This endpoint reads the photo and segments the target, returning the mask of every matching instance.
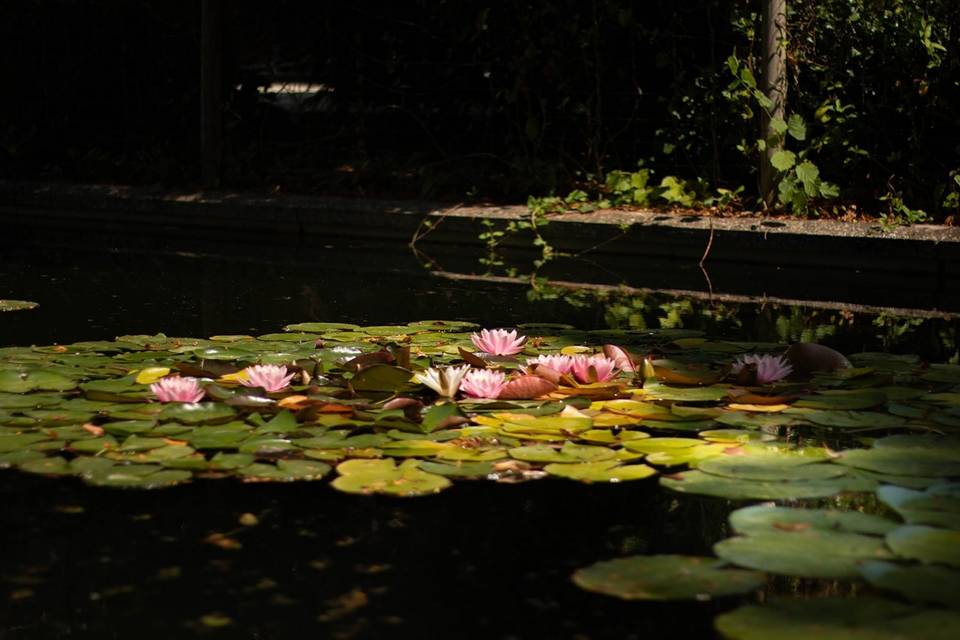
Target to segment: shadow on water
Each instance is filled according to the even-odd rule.
[[[4,638],[105,637],[171,637],[191,631],[222,637],[282,638],[298,636],[298,630],[316,630],[324,637],[640,638],[653,631],[709,637],[712,614],[735,604],[631,604],[580,591],[568,579],[573,570],[600,559],[635,553],[709,553],[704,531],[721,538],[728,505],[718,501],[684,500],[677,504],[650,482],[595,487],[563,482],[533,482],[514,487],[469,481],[435,497],[401,500],[339,494],[323,484],[257,485],[211,480],[165,491],[133,492],[90,489],[79,484],[3,474],[3,523]]]
[[[628,603],[582,591],[568,580],[573,570],[600,560],[635,553],[709,554],[712,543],[725,535],[730,502],[667,495],[652,480],[600,486],[549,480],[512,486],[466,481],[435,497],[401,500],[340,494],[323,483],[255,484],[211,480],[154,492],[114,491],[0,471],[0,639],[48,638],[291,637],[643,638],[654,632],[679,637],[711,637],[713,615],[740,604],[740,599],[688,604]],[[36,300],[42,306],[34,311],[0,314],[1,345],[65,343],[137,333],[197,336],[275,332],[287,323],[315,320],[383,324],[438,318],[471,320],[490,327],[527,322],[563,322],[586,328],[694,328],[733,338],[775,341],[804,340],[824,342],[845,351],[906,350],[940,362],[956,353],[957,320],[946,318],[928,320],[771,305],[740,305],[647,294],[559,292],[502,282],[448,280],[431,275],[405,250],[362,251],[361,247],[301,249],[295,254],[263,256],[47,249],[1,248],[0,297]]]

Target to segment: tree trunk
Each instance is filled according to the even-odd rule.
[[[761,35],[762,77],[762,90],[774,105],[768,111],[762,110],[760,136],[768,142],[760,158],[760,194],[764,204],[768,208],[774,204],[776,197],[776,170],[771,163],[772,156],[782,148],[782,137],[771,128],[771,121],[775,119],[784,120],[787,88],[786,49],[787,33],[786,0],[760,0],[763,4]]]
[[[223,117],[222,94],[223,85],[222,66],[222,0],[202,0],[201,9],[201,174],[203,187],[216,188],[220,186],[223,154]]]

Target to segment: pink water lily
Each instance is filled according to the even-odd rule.
[[[527,339],[525,336],[519,336],[516,330],[495,329],[491,330],[483,329],[479,334],[475,333],[471,334],[471,340],[476,348],[485,353],[491,355],[513,355],[522,351],[524,345]]]
[[[573,363],[573,357],[566,355],[555,354],[551,355],[540,355],[535,358],[527,358],[527,365],[537,365],[547,367],[561,374],[568,374],[572,371]]]
[[[197,378],[171,376],[162,378],[150,385],[150,390],[160,402],[174,402],[195,403],[200,401],[205,396],[205,390],[201,387]]]
[[[756,369],[756,384],[768,384],[789,376],[793,370],[792,366],[783,356],[748,354],[737,357],[730,370],[734,374],[740,374],[746,366],[754,365]]]
[[[583,383],[604,382],[613,378],[619,373],[616,362],[612,359],[600,354],[590,356],[580,355],[573,357],[572,371],[578,382]]]
[[[500,371],[489,369],[471,369],[464,377],[460,384],[460,390],[464,391],[468,396],[479,398],[497,398],[506,383],[506,377],[504,373]]]
[[[239,382],[243,385],[249,387],[260,387],[269,392],[275,392],[280,391],[288,387],[295,373],[288,373],[287,367],[280,365],[254,365],[245,368],[243,371],[243,376],[239,378]]]

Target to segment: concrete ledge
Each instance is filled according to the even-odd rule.
[[[793,299],[847,300],[853,303],[895,307],[960,310],[960,228],[926,225],[903,226],[886,233],[875,224],[764,218],[745,216],[720,218],[681,213],[606,211],[553,215],[541,232],[556,249],[579,258],[551,262],[546,275],[560,279],[651,288],[708,289],[753,296],[772,295]],[[311,246],[349,243],[396,248],[418,236],[417,248],[453,259],[457,270],[476,270],[476,257],[485,249],[478,237],[485,219],[504,224],[529,216],[525,206],[447,206],[436,203],[178,190],[133,187],[0,182],[0,221],[14,240],[26,243],[90,243],[150,248],[158,246],[216,252],[227,245],[307,249]],[[506,238],[500,246],[522,262],[533,256],[529,234]],[[696,266],[706,253],[706,275]]]

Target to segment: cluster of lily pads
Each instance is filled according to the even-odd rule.
[[[873,353],[843,355],[815,344],[783,345],[713,340],[691,331],[581,331],[565,325],[521,325],[516,331],[485,330],[466,322],[426,321],[403,325],[366,327],[339,323],[299,323],[265,336],[225,335],[202,339],[127,334],[111,341],[0,349],[0,465],[31,473],[78,477],[95,486],[161,488],[201,478],[236,478],[252,482],[318,480],[336,471],[332,487],[350,493],[414,496],[445,490],[454,478],[510,482],[557,478],[589,483],[639,481],[658,476],[660,485],[675,492],[757,501],[827,498],[848,493],[877,496],[892,516],[762,505],[734,511],[730,525],[737,535],[715,546],[717,557],[649,556],[611,560],[578,571],[574,580],[586,589],[636,599],[706,598],[756,590],[768,574],[861,580],[915,602],[885,607],[866,597],[850,607],[873,607],[887,617],[845,617],[836,624],[894,629],[903,621],[956,630],[960,589],[960,437],[960,366],[924,363],[915,357]],[[718,619],[718,628],[732,638],[760,637],[754,630],[805,618],[803,607],[834,611],[821,600],[739,609]]]

